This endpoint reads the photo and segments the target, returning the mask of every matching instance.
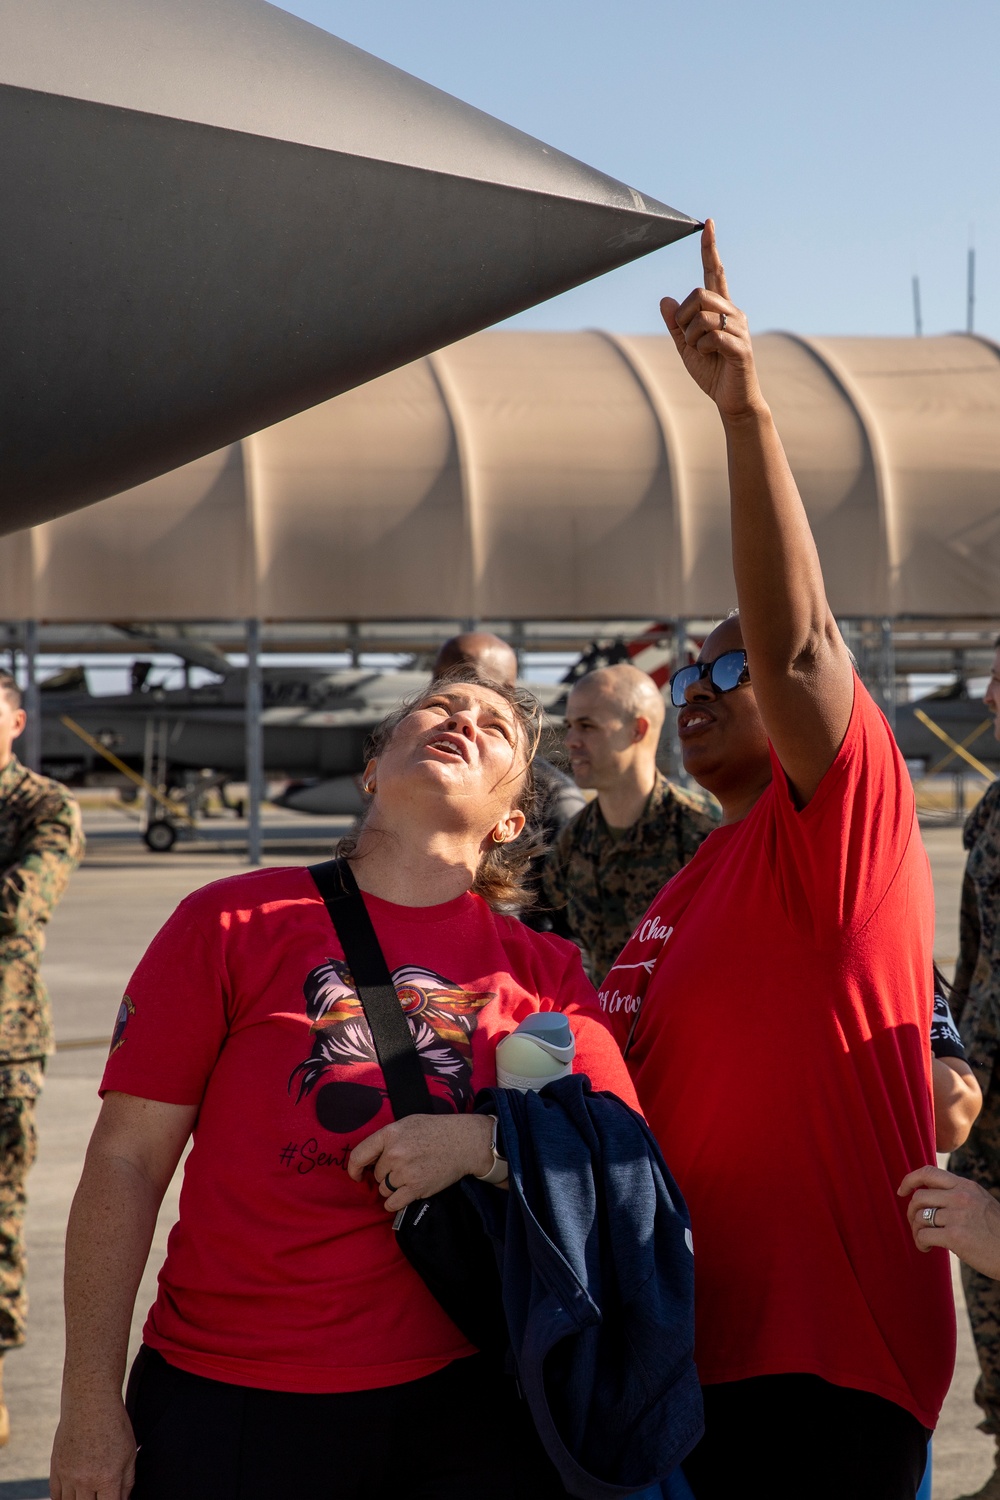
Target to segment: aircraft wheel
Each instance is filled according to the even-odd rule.
[[[166,819],[158,819],[149,823],[143,835],[144,840],[152,852],[168,852],[173,846],[177,838],[177,831],[173,823]]]

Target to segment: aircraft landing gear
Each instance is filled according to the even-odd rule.
[[[164,818],[150,821],[147,826],[142,836],[150,850],[154,852],[167,852],[172,848],[178,837],[178,830],[170,820]]]

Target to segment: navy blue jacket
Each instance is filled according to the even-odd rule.
[[[475,1108],[496,1114],[511,1178],[508,1195],[464,1179],[498,1251],[507,1321],[520,1383],[542,1442],[569,1493],[583,1500],[613,1500],[658,1484],[685,1458],[703,1432],[702,1400],[694,1363],[693,1259],[687,1210],[645,1121],[614,1096],[592,1092],[588,1079],[578,1075],[552,1082],[539,1093],[489,1089],[478,1095]]]

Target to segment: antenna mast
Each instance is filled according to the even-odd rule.
[[[966,330],[968,334],[972,334],[974,330],[975,282],[975,248],[971,245],[968,251],[967,274],[967,325]]]
[[[923,332],[921,307],[920,284],[919,276],[913,275],[912,280],[913,314],[914,320],[914,333],[916,337],[921,337]]]

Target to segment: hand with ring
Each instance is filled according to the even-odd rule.
[[[348,1174],[359,1183],[368,1167],[373,1170],[374,1179],[387,1211],[394,1213],[408,1204],[441,1191],[466,1175],[481,1175],[487,1173],[494,1162],[491,1148],[492,1124],[488,1116],[472,1114],[412,1115],[392,1123],[375,1132],[354,1148],[348,1161]]]
[[[724,269],[717,248],[714,222],[706,221],[701,243],[704,285],[694,290],[681,302],[671,297],[664,297],[660,304],[661,313],[688,372],[696,382],[718,405],[723,418],[738,418],[764,405],[757,378],[747,319],[730,298]]]
[[[937,1167],[928,1165],[908,1174],[898,1189],[899,1196],[910,1197],[907,1213],[915,1243],[924,1252],[936,1247],[949,1249],[971,1267],[994,1279],[1000,1279],[1000,1204],[978,1184]]]

